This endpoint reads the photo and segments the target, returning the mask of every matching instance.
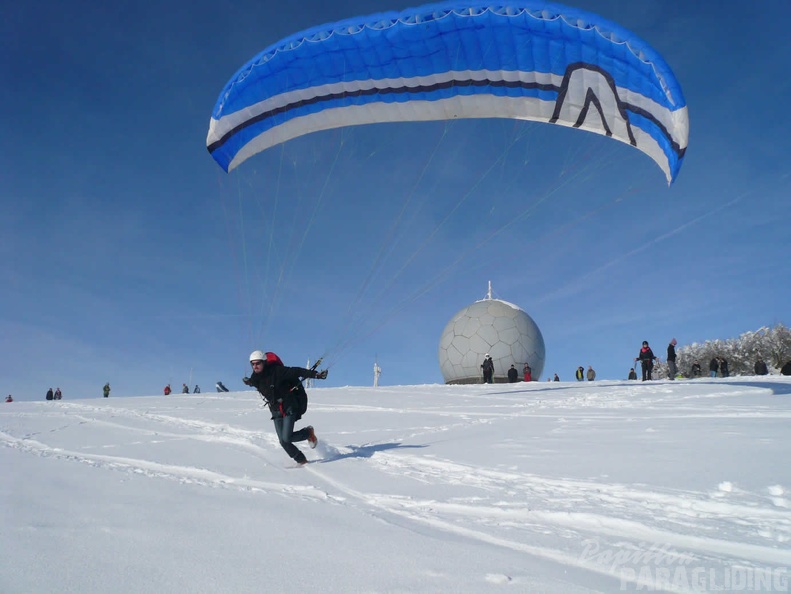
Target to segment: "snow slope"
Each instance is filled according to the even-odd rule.
[[[747,378],[666,382],[539,382],[504,385],[313,388],[306,421],[315,426],[320,442],[316,451],[301,445],[313,464],[295,469],[278,444],[268,414],[254,392],[8,403],[0,407],[0,593],[83,592],[320,592],[324,594],[420,592],[503,592],[570,593],[651,590],[687,592],[730,591],[788,592],[791,557],[791,377]]]

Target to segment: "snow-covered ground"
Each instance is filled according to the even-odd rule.
[[[295,469],[278,445],[269,416],[254,392],[9,403],[0,405],[0,593],[268,592],[337,594],[386,592],[559,593],[635,591],[639,590],[789,592],[791,560],[791,377],[748,378],[648,383],[616,381],[495,385],[313,388],[306,421],[314,425],[321,444],[315,451],[302,447],[314,464]]]

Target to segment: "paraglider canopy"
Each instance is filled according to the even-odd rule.
[[[597,15],[561,5],[528,0],[511,5],[492,5],[481,1],[448,2],[345,20],[302,31],[270,46],[243,66],[225,86],[212,113],[207,141],[209,152],[227,172],[258,152],[310,132],[366,123],[439,120],[461,118],[510,118],[552,123],[602,134],[634,146],[657,162],[670,184],[678,174],[687,145],[689,128],[687,108],[678,82],[661,56],[635,34]]]

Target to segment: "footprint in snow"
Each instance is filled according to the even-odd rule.
[[[502,574],[487,574],[485,578],[487,582],[494,584],[498,584],[503,585],[508,583],[512,581],[512,577]]]

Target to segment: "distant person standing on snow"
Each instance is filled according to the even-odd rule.
[[[108,382],[104,385],[103,390],[103,397],[105,398],[109,397],[109,395],[111,390],[109,382]]]
[[[509,369],[507,373],[509,383],[516,383],[518,380],[518,372],[513,364],[512,364]]]
[[[725,377],[723,378],[729,377],[729,373],[728,362],[723,358],[719,358],[720,364],[720,371],[721,377]]]
[[[768,369],[766,364],[759,355],[756,361],[754,368],[755,375],[768,375]]]
[[[532,370],[528,363],[525,363],[523,369],[523,377],[525,382],[528,382],[532,381]]]
[[[628,375],[628,380],[637,380],[637,375],[634,369],[635,368],[630,368],[630,371]]]
[[[194,394],[198,394],[202,392],[201,391],[199,385],[196,384],[194,389],[193,392]]]
[[[187,385],[185,384],[183,384],[182,391],[183,394],[189,394],[189,389]]]
[[[494,368],[493,361],[490,354],[486,353],[484,361],[481,366],[483,373],[483,382],[489,384],[493,383],[493,374]]]
[[[667,354],[668,376],[669,380],[674,380],[678,372],[676,364],[676,356],[675,347],[677,343],[676,339],[672,338],[667,348]]]
[[[12,395],[9,394],[5,400],[6,403],[14,402],[13,401]]]
[[[652,371],[656,358],[651,349],[647,341],[643,341],[641,349],[638,356],[634,361],[640,361],[642,369],[642,381],[648,381],[652,380]]]
[[[594,381],[596,376],[596,373],[592,366],[589,366],[586,376],[588,381]]]
[[[709,366],[710,376],[711,377],[716,379],[719,368],[719,358],[715,357],[711,359]]]
[[[46,394],[46,400],[53,400],[54,398],[54,396],[52,388],[49,388]]]
[[[575,374],[577,381],[583,381],[585,378],[584,373],[584,368],[581,366],[579,366],[576,371]]]
[[[57,387],[54,394],[54,399],[57,400],[61,400],[62,398],[62,393],[60,388],[58,387]]]
[[[700,363],[696,360],[691,367],[690,374],[693,378],[695,377],[699,377],[702,375],[702,371]]]

